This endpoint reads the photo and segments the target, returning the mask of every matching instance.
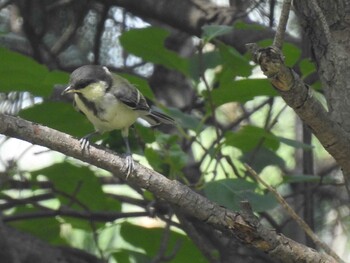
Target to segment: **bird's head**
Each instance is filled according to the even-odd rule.
[[[72,93],[80,93],[88,99],[92,100],[97,99],[103,96],[106,92],[106,90],[112,86],[113,79],[111,74],[107,67],[95,65],[85,65],[74,70],[70,76],[70,80],[69,85],[62,93],[62,95]]]

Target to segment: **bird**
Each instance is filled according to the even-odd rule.
[[[89,121],[93,124],[95,131],[86,135],[80,139],[82,151],[87,150],[90,144],[90,137],[115,130],[121,130],[121,134],[126,146],[126,179],[130,175],[134,168],[134,164],[128,138],[129,132],[129,127],[133,125],[138,118],[145,120],[153,127],[161,123],[173,125],[175,122],[173,118],[165,114],[150,108],[145,98],[138,89],[124,78],[116,74],[112,74],[106,66],[96,65],[85,65],[76,69],[71,73],[69,83],[62,93],[62,96],[73,92],[74,96],[73,104],[75,108],[86,116]]]

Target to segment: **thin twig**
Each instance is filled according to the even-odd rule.
[[[282,195],[279,194],[274,188],[269,185],[261,178],[259,176],[254,169],[249,166],[248,164],[244,164],[244,165],[246,169],[253,177],[256,180],[269,190],[276,198],[277,200],[283,207],[287,212],[295,221],[305,232],[312,240],[315,244],[324,250],[327,254],[331,256],[339,262],[345,263],[331,248],[317,237],[317,236],[304,220],[296,213],[293,209],[285,200]]]
[[[277,47],[277,48],[281,49],[283,44],[285,34],[286,26],[288,21],[291,4],[291,0],[284,0],[282,7],[281,13],[278,25],[273,43],[273,46]]]
[[[66,208],[57,210],[46,208],[46,210],[29,212],[5,216],[3,216],[3,222],[12,222],[16,221],[23,220],[54,217],[58,216],[62,216],[82,219],[87,220],[92,220],[102,222],[110,222],[119,219],[131,218],[140,217],[145,217],[149,215],[148,212],[106,212],[92,212],[78,211]]]
[[[95,37],[94,42],[94,51],[93,49],[94,57],[94,64],[98,64],[101,63],[100,58],[101,52],[102,36],[105,31],[105,23],[108,18],[108,14],[110,9],[110,6],[108,5],[104,5],[102,11],[100,15],[100,20],[97,25]]]
[[[276,0],[270,0],[269,9],[270,9],[269,18],[269,27],[271,27],[271,29],[274,25],[274,19],[275,21],[274,13],[276,4]]]

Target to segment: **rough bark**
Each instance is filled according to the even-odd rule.
[[[319,140],[325,148],[335,159],[342,168],[344,173],[345,178],[349,183],[350,177],[350,164],[348,160],[350,153],[350,145],[348,135],[341,125],[331,118],[322,105],[313,95],[313,91],[301,79],[295,72],[284,64],[282,53],[277,49],[273,47],[262,49],[256,49],[253,47],[255,60],[260,66],[265,75],[269,78],[273,86],[279,91],[281,96],[285,101],[311,129],[313,133]]]
[[[296,242],[261,225],[250,211],[241,213],[233,212],[214,203],[177,181],[171,180],[156,172],[137,164],[134,170],[128,179],[129,183],[133,184],[151,191],[155,196],[168,202],[185,214],[208,224],[220,232],[224,237],[238,239],[241,243],[253,247],[266,253],[273,258],[285,262],[337,262],[331,258],[314,250]],[[44,146],[89,163],[108,171],[120,178],[124,178],[125,174],[124,168],[125,160],[110,150],[105,148],[90,146],[89,151],[82,153],[80,146],[79,141],[66,134],[60,132],[19,118],[0,114],[0,133],[5,135],[24,140],[36,144]]]
[[[338,123],[342,128],[348,132],[350,131],[350,84],[347,74],[350,70],[350,1],[346,0],[329,1],[325,0],[305,1],[298,0],[294,2],[295,9],[300,20],[302,27],[310,41],[314,57],[326,96],[329,109],[332,119]]]

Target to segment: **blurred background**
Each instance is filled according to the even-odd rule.
[[[247,163],[255,169],[267,183],[276,188],[316,233],[344,259],[350,260],[349,237],[349,205],[338,166],[285,103],[251,60],[244,47],[244,43],[257,42],[262,46],[270,46],[279,16],[281,0],[181,1],[155,4],[153,9],[144,3],[132,1],[54,0],[0,0],[0,111],[42,124],[80,138],[94,129],[83,115],[75,111],[70,100],[59,95],[69,81],[69,74],[77,67],[87,64],[99,64],[126,78],[142,92],[152,106],[160,109],[176,119],[176,127],[147,128],[140,122],[129,132],[134,159],[172,179],[178,180],[223,206],[237,211],[241,200],[248,200],[262,223],[300,243],[316,248],[270,193],[246,173],[243,163]],[[242,245],[239,241],[226,240],[208,226],[184,215],[175,208],[146,191],[119,179],[107,172],[54,151],[0,135],[0,217],[6,236],[10,236],[9,246],[16,250],[29,243],[36,249],[46,250],[59,248],[68,262],[190,262],[228,262],[275,262],[260,252]],[[313,89],[320,100],[325,102],[307,41],[299,27],[297,18],[292,11],[287,30],[288,36],[283,51],[288,65],[294,68]],[[96,143],[105,145],[119,153],[124,153],[124,143],[118,130],[97,138]],[[168,9],[176,9],[181,19],[175,20]],[[35,260],[38,255],[27,250],[18,257],[25,258],[30,252]],[[75,257],[82,261],[68,261]]]

